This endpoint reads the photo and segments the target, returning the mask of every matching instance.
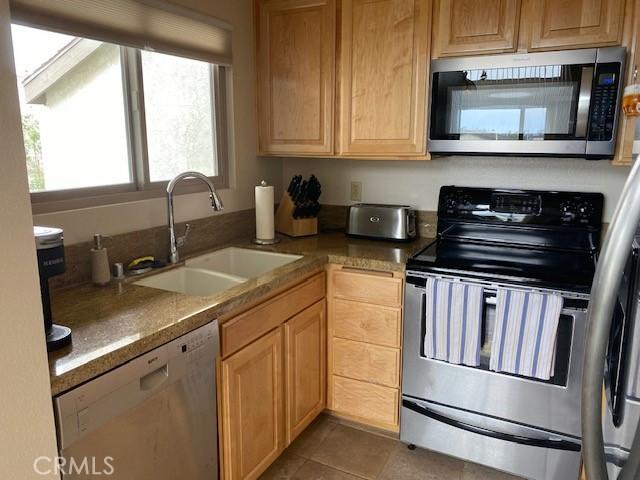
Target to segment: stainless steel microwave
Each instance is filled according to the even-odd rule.
[[[432,60],[431,67],[429,149],[431,153],[454,154],[567,156],[598,159],[614,157],[616,130],[620,108],[626,50],[623,46],[604,48],[523,54],[509,54]]]

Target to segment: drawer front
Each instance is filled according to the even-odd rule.
[[[235,317],[221,325],[221,350],[223,358],[237,351],[284,322],[311,305],[325,297],[325,273],[320,273],[287,291]]]
[[[382,274],[379,275],[354,271],[340,270],[333,273],[333,295],[338,298],[360,301],[378,305],[384,305],[394,307],[400,307],[402,303],[402,279]]]
[[[333,349],[333,373],[342,376],[369,382],[390,387],[399,387],[400,365],[400,350],[395,348],[383,347],[344,339],[334,338],[332,343]]]
[[[333,306],[333,336],[354,340],[362,341],[379,345],[399,348],[401,344],[401,326],[402,310],[398,308],[389,308],[339,299],[335,299]]]
[[[342,413],[365,421],[369,421],[375,425],[393,427],[397,426],[399,411],[399,390],[336,376],[332,376],[332,409],[338,413]]]

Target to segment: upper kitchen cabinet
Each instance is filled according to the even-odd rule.
[[[526,16],[531,23],[529,49],[533,51],[538,50],[565,49],[612,45],[620,44],[622,39],[624,4],[624,0],[532,0],[530,16]]]
[[[514,52],[517,46],[521,4],[520,0],[435,0],[434,10],[433,41],[432,57],[437,58],[445,56]]]
[[[426,151],[426,97],[430,41],[431,4],[430,0],[343,0],[341,13],[339,95],[338,153],[345,156],[404,156],[423,157]]]
[[[334,140],[335,60],[336,13],[335,0],[259,0],[256,5],[257,17],[258,124],[259,132],[259,153],[266,154],[329,155],[333,153]]]

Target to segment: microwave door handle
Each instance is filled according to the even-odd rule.
[[[492,430],[451,418],[403,398],[402,406],[417,413],[447,425],[484,436],[523,445],[568,451],[574,451],[578,452],[582,449],[580,443],[562,439],[546,438],[534,438],[500,432]]]
[[[584,137],[586,139],[589,120],[589,109],[591,101],[592,87],[594,70],[594,66],[584,66],[582,69],[576,116],[576,123],[575,136],[578,138]]]

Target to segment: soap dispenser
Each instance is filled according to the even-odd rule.
[[[103,245],[103,239],[109,237],[99,234],[94,234],[94,246],[91,250],[92,281],[95,285],[102,286],[107,285],[111,279],[111,275],[109,267],[109,262],[107,249]]]

